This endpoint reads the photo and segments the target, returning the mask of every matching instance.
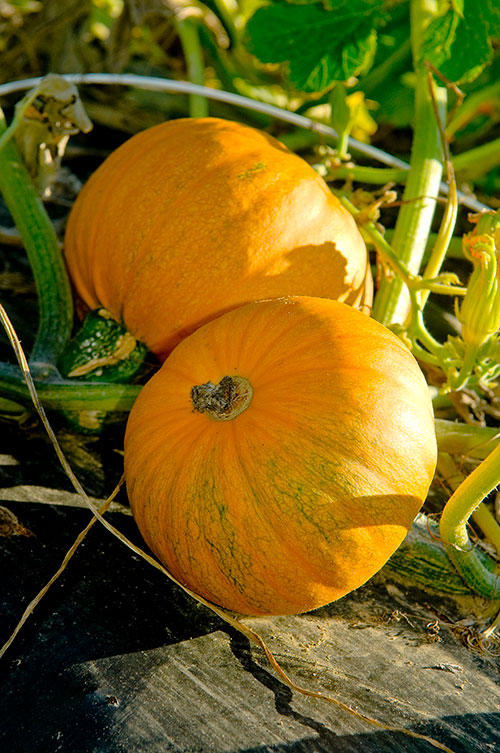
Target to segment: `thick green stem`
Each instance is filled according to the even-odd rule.
[[[26,168],[12,139],[9,139],[0,151],[0,190],[23,241],[34,277],[38,295],[39,307],[39,319],[38,330],[30,361],[32,366],[40,377],[51,372],[70,334],[73,320],[73,307],[71,291],[57,236],[41,200],[36,191]],[[7,126],[0,110],[0,134],[5,132]]]
[[[415,128],[410,170],[403,199],[406,203],[400,209],[392,241],[392,246],[398,257],[413,274],[418,274],[424,256],[435,208],[436,200],[430,197],[438,196],[442,173],[442,152],[437,128],[425,76],[421,76],[417,84]],[[402,279],[383,279],[374,307],[374,317],[386,325],[398,322],[403,323],[409,311],[409,298]],[[440,106],[440,114],[443,115],[446,101],[446,91],[436,87],[436,98]]]
[[[47,410],[72,411],[129,412],[142,386],[93,382],[89,383],[58,379],[50,381],[35,381],[38,396]],[[29,391],[19,369],[15,366],[8,364],[0,364],[0,391],[3,397],[23,404],[31,408],[32,402]]]
[[[352,166],[340,165],[332,167],[328,172],[327,180],[352,180],[363,183],[382,186],[389,183],[405,183],[409,174],[408,169],[388,168],[378,168],[352,164]],[[291,148],[296,145],[291,140],[281,136],[281,140]]]
[[[455,228],[458,211],[458,205],[456,185],[454,173],[451,161],[451,157],[447,141],[443,130],[440,130],[440,136],[445,160],[447,180],[449,190],[447,202],[441,222],[437,238],[424,271],[424,277],[431,278],[436,277],[440,272],[446,257],[448,248]],[[422,308],[424,307],[430,292],[429,290],[423,290],[420,295],[419,301]],[[432,86],[432,76],[429,70],[427,76],[428,76],[429,87]],[[436,120],[438,118],[437,107],[436,103],[434,102]]]
[[[403,580],[406,583],[410,581],[419,585],[425,589],[455,596],[462,596],[472,593],[457,573],[447,555],[444,547],[439,540],[439,533],[437,523],[423,514],[419,514],[414,522],[403,543],[387,562],[382,571]]]
[[[436,201],[434,197],[438,196],[442,175],[442,164],[443,156],[440,135],[425,69],[421,64],[416,62],[415,120],[410,169],[403,198],[405,202],[399,213],[391,245],[400,259],[414,275],[419,273],[427,242],[435,209]],[[376,297],[373,316],[384,324],[403,323],[408,315],[410,304],[408,292],[402,280],[398,278],[391,279],[385,278]],[[436,9],[435,3],[423,0],[412,0],[412,47],[415,61],[419,61],[419,52],[423,34]],[[446,107],[446,89],[433,84],[435,101],[437,106],[439,118],[444,122]]]
[[[175,26],[180,39],[186,61],[188,77],[191,82],[195,84],[204,85],[205,81],[204,74],[205,69],[202,50],[200,43],[196,21],[191,17],[176,19]],[[206,117],[209,113],[208,102],[207,98],[197,94],[191,94],[189,100],[190,117]]]
[[[475,522],[480,528],[490,542],[495,548],[498,556],[500,556],[500,527],[495,517],[488,507],[484,504],[482,504],[473,512],[473,517]]]
[[[470,515],[488,540],[495,548],[498,556],[500,553],[500,527],[495,517],[491,512],[485,503],[481,503]],[[453,491],[457,489],[465,479],[466,475],[459,467],[450,454],[439,452],[437,469],[445,481],[446,485]]]
[[[376,249],[383,263],[392,270],[407,287],[414,290],[426,290],[445,295],[461,296],[466,294],[466,290],[454,284],[448,284],[445,279],[430,279],[414,277],[394,251],[393,246],[387,242],[386,237],[382,235],[375,222],[366,217],[363,211],[357,209],[346,197],[341,195],[340,200],[356,220],[366,241],[372,244]],[[436,342],[435,345],[441,345]]]
[[[474,591],[487,598],[497,598],[500,594],[500,572],[493,561],[484,557],[470,541],[467,529],[468,520],[489,493],[500,484],[500,445],[497,445],[490,455],[465,478],[450,498],[444,508],[440,522],[440,531],[442,540],[446,547],[448,555],[464,580]]]
[[[336,151],[339,159],[344,160],[349,158],[348,150],[349,142],[349,136],[352,125],[352,112],[348,102],[346,86],[339,81],[335,86],[330,96],[331,118],[332,125],[338,134],[338,138]]]
[[[500,138],[494,140],[456,155],[452,159],[452,164],[461,181],[479,179],[494,168],[500,166]],[[358,165],[347,166],[340,165],[332,168],[328,175],[328,180],[346,180],[351,179],[359,182],[376,185],[383,185],[390,182],[402,184],[407,181],[409,174],[408,169],[398,168],[381,168]],[[313,134],[297,135],[297,144],[298,148],[317,142],[317,137]],[[280,139],[292,149],[296,146],[291,133],[290,137],[285,136]]]

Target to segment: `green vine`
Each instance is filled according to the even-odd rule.
[[[47,376],[55,372],[55,365],[71,332],[73,321],[73,304],[71,291],[59,243],[54,228],[13,139],[9,138],[4,141],[0,151],[0,190],[23,241],[34,277],[39,301],[39,322],[37,335],[30,359],[30,364],[36,374]],[[5,134],[7,130],[4,114],[0,111],[0,133]]]
[[[496,488],[500,481],[500,445],[497,445],[487,458],[465,478],[451,496],[446,504],[440,519],[440,533],[449,557],[469,587],[479,594],[488,598],[498,598],[500,594],[500,569],[491,558],[487,557],[472,544],[468,534],[468,521],[492,490]]]
[[[436,122],[426,72],[422,69],[417,72],[417,81],[415,97],[415,120],[414,139],[410,163],[410,169],[403,197],[404,203],[399,212],[392,240],[392,246],[398,258],[412,274],[418,274],[424,256],[435,208],[436,201],[433,197],[438,195],[442,174],[442,162],[443,158],[438,126]],[[404,323],[409,311],[410,303],[408,293],[403,280],[398,277],[384,277],[374,305],[373,316],[383,324]],[[434,85],[439,114],[443,119],[446,102],[446,89]]]
[[[182,45],[187,67],[189,80],[196,84],[203,85],[205,80],[204,71],[204,62],[199,37],[198,27],[195,18],[181,16],[186,13],[185,9],[179,11],[179,15],[174,17],[174,21],[175,27]],[[207,98],[197,94],[191,94],[189,102],[190,117],[206,117],[209,113],[208,102]]]
[[[67,415],[84,414],[102,414],[129,411],[139,391],[139,387],[130,384],[116,385],[109,381],[83,383],[61,377],[58,367],[70,344],[70,337],[73,326],[73,300],[69,281],[56,232],[14,138],[20,126],[24,124],[25,114],[38,96],[48,108],[65,106],[69,100],[79,115],[78,109],[72,99],[77,92],[60,77],[48,76],[19,103],[12,123],[9,129],[0,109],[0,191],[15,223],[25,247],[37,290],[39,314],[38,330],[29,360],[29,364],[39,396],[48,410],[56,410]],[[0,362],[0,391],[3,398],[13,404],[31,406],[31,397],[23,376],[16,366]],[[135,364],[131,376],[141,368],[144,352],[143,346],[137,346],[134,341]],[[87,129],[88,120],[80,117]],[[114,370],[123,371],[119,363]],[[9,409],[9,403],[5,403],[4,410]]]

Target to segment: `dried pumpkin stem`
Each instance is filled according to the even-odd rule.
[[[248,408],[252,400],[253,394],[253,389],[250,383],[246,378],[238,376],[224,376],[217,385],[209,382],[192,388],[191,393],[192,406],[196,412],[204,413],[211,419],[217,421],[224,421],[234,419]]]

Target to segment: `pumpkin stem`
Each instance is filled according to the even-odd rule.
[[[232,420],[248,408],[251,402],[253,394],[253,389],[250,383],[246,378],[238,376],[224,376],[217,386],[210,382],[191,388],[191,398],[195,412],[206,413],[211,420],[221,421]]]

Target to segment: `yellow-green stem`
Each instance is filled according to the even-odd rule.
[[[452,157],[452,164],[461,181],[479,179],[494,168],[500,166],[500,137],[480,146],[470,149]],[[408,169],[400,168],[382,168],[359,165],[346,166],[340,165],[330,169],[328,176],[328,180],[344,180],[351,179],[359,182],[376,185],[383,185],[390,182],[405,184],[409,175]],[[295,143],[293,134],[280,138],[292,148],[304,148],[308,145],[317,143],[317,136],[305,131],[305,135],[299,134]]]
[[[180,39],[187,67],[188,78],[193,83],[203,85],[205,84],[204,73],[205,69],[202,50],[200,43],[196,19],[189,17],[182,18],[178,17],[175,22],[176,29]],[[201,96],[197,94],[191,94],[189,100],[189,109],[191,117],[206,117],[209,113],[208,101],[206,97]]]
[[[358,182],[382,186],[389,183],[405,183],[410,172],[406,169],[400,168],[379,168],[353,164],[352,166],[340,165],[330,168],[327,176],[327,180],[354,180]],[[295,147],[297,142],[294,142],[291,137],[281,137],[281,140],[291,148]],[[309,141],[312,141],[311,136],[307,134]]]
[[[441,142],[446,163],[446,169],[447,181],[449,189],[448,198],[436,241],[422,276],[429,278],[436,277],[440,272],[455,228],[458,211],[458,204],[455,178],[448,146],[443,128],[440,128],[440,134]],[[429,70],[427,74],[429,88],[431,90],[436,122],[439,117],[436,103],[432,90],[432,76]],[[430,290],[421,290],[419,297],[420,306],[424,307],[429,295]]]
[[[461,576],[471,589],[488,598],[497,598],[500,594],[500,571],[492,560],[479,551],[470,541],[467,528],[469,519],[483,501],[500,483],[500,445],[497,445],[490,455],[463,480],[449,499],[442,513],[440,523],[440,533],[448,554]]]
[[[500,527],[494,516],[485,504],[481,503],[474,511],[471,516],[488,540],[495,548],[498,556],[500,554]],[[446,453],[440,452],[437,466],[438,470],[444,479],[448,487],[453,491],[457,489],[466,477],[453,458]]]
[[[437,11],[437,4],[428,0],[411,0],[411,13],[412,47],[416,70],[415,117],[414,135],[409,173],[403,198],[405,202],[399,213],[392,242],[393,250],[412,274],[419,274],[437,201],[433,197],[438,196],[442,175],[442,146],[425,68],[419,62],[420,47],[426,27]],[[384,324],[404,323],[410,308],[410,299],[403,281],[398,278],[391,279],[385,278],[376,297],[373,316]],[[444,123],[446,108],[446,89],[433,83],[435,101],[440,120]]]
[[[237,0],[214,0],[214,4],[220,18],[221,18],[228,33],[232,44],[236,44],[238,39],[238,31],[242,26],[244,22]]]
[[[466,288],[461,288],[454,284],[449,284],[437,278],[433,279],[418,278],[414,276],[396,254],[392,245],[388,243],[387,237],[392,237],[393,233],[382,234],[375,223],[354,206],[345,196],[340,195],[339,199],[357,221],[366,242],[371,243],[376,249],[383,263],[392,270],[407,287],[416,290],[426,290],[444,295],[463,296],[466,292]]]
[[[490,510],[485,504],[481,504],[475,511],[472,516],[475,522],[479,527],[490,542],[495,548],[498,556],[500,557],[500,527],[495,517]]]

